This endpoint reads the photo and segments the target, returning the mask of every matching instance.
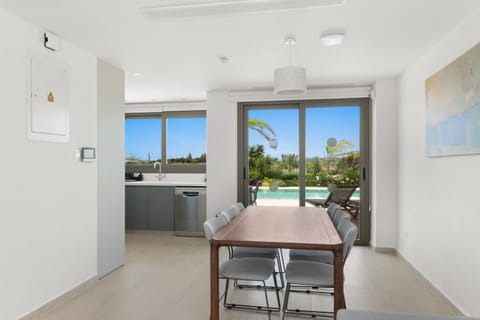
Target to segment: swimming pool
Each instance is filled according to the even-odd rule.
[[[271,191],[267,188],[261,188],[258,190],[257,199],[299,199],[299,192],[298,188],[280,188],[276,191]],[[329,193],[326,188],[306,188],[306,199],[326,199]],[[360,195],[357,189],[352,196],[353,199],[358,199]]]

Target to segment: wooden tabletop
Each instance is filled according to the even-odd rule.
[[[265,247],[314,249],[341,250],[342,246],[342,241],[338,234],[325,209],[313,207],[283,207],[261,206],[249,206],[235,219],[215,235],[211,241],[214,245],[241,246],[260,246]]]

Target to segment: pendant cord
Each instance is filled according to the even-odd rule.
[[[292,60],[291,57],[292,59],[291,54],[292,56],[291,52],[291,48],[292,44],[290,40],[289,43],[289,65],[291,68],[291,63],[292,65],[291,60]]]

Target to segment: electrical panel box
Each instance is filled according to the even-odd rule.
[[[29,117],[29,138],[33,140],[40,140],[56,142],[68,142],[69,138],[69,117],[68,94],[68,71],[66,66],[62,62],[36,57],[31,57],[30,64]]]

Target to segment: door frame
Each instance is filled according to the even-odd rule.
[[[322,107],[339,107],[353,105],[360,107],[360,181],[359,185],[360,189],[360,212],[361,212],[359,224],[360,228],[360,237],[355,244],[362,245],[369,245],[371,229],[371,204],[370,192],[371,170],[370,152],[371,136],[370,113],[371,115],[371,98],[349,98],[345,99],[327,99],[278,101],[256,102],[239,102],[237,105],[237,117],[238,121],[237,126],[238,132],[237,151],[237,185],[238,183],[237,193],[238,201],[242,202],[247,206],[249,193],[248,184],[248,110],[298,109],[299,113],[298,121],[299,135],[299,148],[298,152],[299,156],[299,206],[305,206],[305,184],[306,163],[305,152],[305,117],[307,108]]]

